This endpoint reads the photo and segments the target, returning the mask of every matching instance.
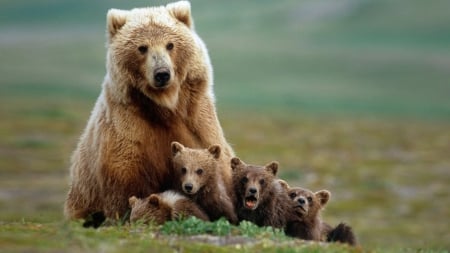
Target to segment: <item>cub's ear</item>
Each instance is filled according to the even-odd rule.
[[[132,208],[133,208],[138,200],[136,196],[133,196],[129,198],[129,207]]]
[[[331,196],[331,193],[329,191],[325,190],[321,190],[317,192],[316,191],[315,195],[319,200],[322,207],[326,205],[329,200]]]
[[[281,179],[278,179],[279,184],[280,184],[285,191],[289,191],[290,187],[286,181]]]
[[[234,172],[239,166],[240,165],[244,163],[237,157],[233,157],[231,160],[231,167]]]
[[[172,156],[174,156],[186,148],[180,143],[175,141],[171,143]]]
[[[129,12],[130,11],[115,9],[110,9],[107,14],[107,24],[108,36],[110,43],[112,39],[121,28],[125,25]]]
[[[160,199],[158,195],[154,194],[152,194],[151,196],[150,194],[149,201],[149,205],[151,205],[157,207],[159,206]]]
[[[191,6],[189,2],[187,1],[179,1],[177,2],[168,4],[166,7],[170,14],[178,20],[183,23],[189,28],[193,28],[193,23],[191,15]]]
[[[275,176],[276,176],[278,170],[278,166],[279,166],[278,162],[275,161],[271,162],[272,163],[266,165],[265,168],[265,169],[271,173]]]
[[[218,159],[220,157],[221,153],[221,147],[218,145],[213,145],[208,148],[208,152],[212,154],[215,159]]]

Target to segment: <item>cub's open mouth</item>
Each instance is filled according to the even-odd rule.
[[[249,209],[255,209],[257,206],[258,199],[254,196],[249,196],[245,198],[244,203],[245,207]]]

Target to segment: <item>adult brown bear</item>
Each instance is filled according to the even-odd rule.
[[[177,141],[190,148],[206,148],[213,144],[219,144],[222,148],[222,159],[228,163],[234,153],[225,139],[216,114],[212,85],[212,69],[205,45],[195,32],[189,2],[181,1],[165,6],[133,9],[129,11],[113,9],[109,10],[107,16],[107,32],[108,36],[107,57],[107,71],[100,94],[73,156],[70,170],[71,182],[65,205],[65,216],[71,219],[85,218],[92,213],[102,213],[109,218],[122,217],[128,210],[128,199],[132,196],[143,198],[155,193],[171,188],[172,179],[171,166],[171,142]],[[226,167],[225,175],[231,180],[231,168]]]

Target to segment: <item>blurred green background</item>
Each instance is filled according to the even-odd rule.
[[[219,116],[228,140],[242,160],[260,165],[276,159],[281,163],[280,176],[291,184],[318,190],[327,188],[333,196],[322,216],[329,223],[344,221],[353,226],[362,245],[370,249],[387,247],[449,249],[450,245],[450,17],[450,1],[397,0],[213,1],[200,0],[191,2],[196,29],[208,46],[215,73],[215,91]],[[70,156],[85,125],[100,89],[105,72],[105,27],[106,13],[109,8],[129,8],[165,4],[167,1],[148,1],[2,0],[0,4],[0,225],[15,221],[53,222],[62,220],[62,206],[68,186],[68,169]]]

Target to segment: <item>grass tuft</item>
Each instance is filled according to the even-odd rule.
[[[283,231],[279,229],[275,229],[271,227],[260,227],[248,221],[242,221],[238,226],[234,226],[228,222],[225,218],[220,218],[219,220],[212,222],[206,222],[194,217],[190,217],[183,220],[169,221],[164,224],[161,229],[162,234],[169,235],[173,234],[180,235],[191,235],[208,234],[220,236],[237,235],[248,237],[262,237],[282,239],[286,238],[286,237]]]

